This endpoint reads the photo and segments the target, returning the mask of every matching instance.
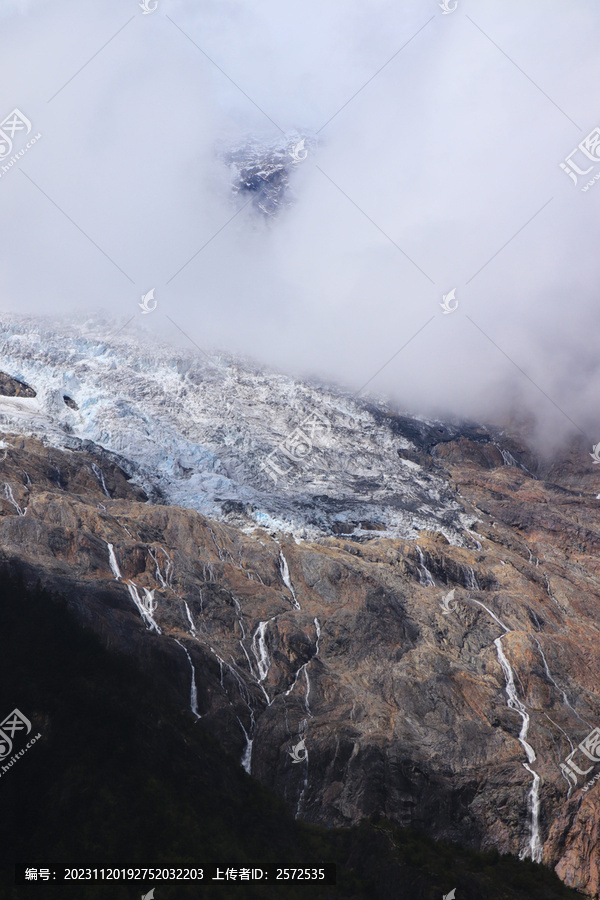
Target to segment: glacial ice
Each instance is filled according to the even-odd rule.
[[[193,352],[156,343],[148,345],[124,333],[108,337],[115,324],[90,319],[84,324],[48,320],[46,326],[25,317],[3,315],[0,333],[1,368],[35,387],[36,398],[0,397],[0,428],[38,436],[48,445],[70,449],[93,445],[110,454],[150,496],[165,502],[192,508],[212,519],[228,521],[227,501],[241,505],[236,524],[250,533],[258,526],[275,533],[292,535],[296,540],[312,540],[331,533],[334,527],[348,522],[362,539],[374,533],[360,528],[360,522],[383,522],[379,536],[414,538],[420,529],[441,531],[451,543],[464,545],[463,529],[471,523],[457,495],[438,474],[404,467],[396,450],[413,446],[409,439],[394,431],[385,416],[375,414],[366,403],[336,390],[301,382],[276,372],[267,373],[223,356],[218,370]],[[290,462],[285,443],[313,414],[328,423],[327,435],[305,424],[312,444],[304,457]],[[275,485],[262,466],[268,456],[286,461],[287,475]],[[94,471],[105,495],[109,494],[99,458]],[[80,409],[74,410],[63,404],[63,393],[73,397]]]

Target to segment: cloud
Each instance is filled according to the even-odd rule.
[[[162,337],[184,340],[165,314],[203,348],[221,347],[291,371],[337,381],[352,390],[365,389],[416,412],[503,418],[517,405],[533,415],[546,441],[574,427],[593,433],[598,419],[599,371],[593,340],[598,310],[597,184],[583,193],[558,165],[600,121],[594,81],[600,16],[593,0],[568,6],[535,0],[527,4],[459,1],[457,11],[445,17],[435,2],[324,5],[314,0],[292,5],[263,0],[250,6],[230,0],[201,4],[161,0],[151,16],[112,0],[86,7],[65,1],[3,4],[1,73],[12,88],[3,117],[18,106],[43,138],[0,177],[3,304],[14,311],[86,314],[102,307],[117,315],[136,316],[129,329],[139,328],[138,296],[154,287],[160,307],[145,323]],[[249,140],[277,143],[296,131],[316,136],[318,144],[303,163],[289,168],[295,202],[270,221],[234,202],[221,152]],[[455,287],[459,309],[443,316],[441,296]]]

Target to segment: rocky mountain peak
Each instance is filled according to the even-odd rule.
[[[316,137],[296,133],[278,142],[267,144],[251,139],[242,145],[222,152],[221,157],[230,170],[232,177],[232,189],[234,197],[244,202],[250,201],[257,212],[266,217],[273,217],[292,202],[292,175],[295,167],[306,159],[308,155],[316,145]]]

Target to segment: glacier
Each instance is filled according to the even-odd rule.
[[[440,531],[451,543],[466,546],[470,540],[465,530],[474,524],[456,492],[437,472],[401,458],[398,452],[419,452],[413,436],[424,428],[442,431],[448,427],[413,418],[404,435],[395,415],[339,389],[301,381],[281,373],[262,370],[252,363],[222,356],[207,359],[149,338],[147,342],[122,332],[110,337],[116,326],[99,318],[83,321],[31,318],[4,313],[0,320],[1,369],[35,389],[36,397],[0,397],[0,429],[33,435],[56,448],[106,453],[155,501],[191,508],[213,519],[227,521],[249,532],[259,527],[273,534],[290,534],[297,540],[317,540],[332,533],[363,541],[376,536],[399,537],[415,540],[421,530]]]

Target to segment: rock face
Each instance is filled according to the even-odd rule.
[[[291,194],[290,179],[294,166],[303,161],[314,146],[315,139],[295,134],[276,144],[266,145],[253,141],[222,154],[223,161],[228,165],[232,178],[232,188],[234,196],[245,203],[251,202],[255,210],[265,217],[274,217],[291,202]]]
[[[435,425],[387,415],[380,418],[400,469],[410,462],[418,480],[430,475],[459,512],[465,525],[451,544],[441,527],[422,531],[412,540],[367,529],[302,543],[288,534],[212,521],[195,510],[152,503],[113,455],[88,442],[67,450],[6,430],[0,455],[0,542],[2,566],[64,594],[83,621],[91,625],[110,647],[135,655],[141,667],[159,664],[162,677],[182,703],[258,780],[280,792],[297,816],[322,824],[348,824],[374,812],[443,838],[541,860],[588,897],[600,897],[598,842],[599,784],[589,785],[600,770],[597,734],[600,718],[598,631],[600,618],[600,580],[597,478],[586,448],[574,445],[551,463],[538,460],[517,435],[496,434],[483,428]]]
[[[109,647],[134,656],[142,668],[158,670],[172,694],[256,778],[279,793],[296,815],[319,824],[348,824],[378,812],[397,823],[483,849],[491,847],[552,865],[565,882],[592,897],[600,897],[598,826],[600,755],[599,631],[600,581],[597,475],[587,447],[575,443],[551,460],[539,459],[520,432],[410,418],[319,387],[229,361],[202,363],[182,352],[112,342],[75,327],[45,330],[24,320],[6,320],[0,340],[5,375],[0,387],[0,563],[4,569],[65,595],[82,622],[92,626]]]
[[[0,371],[0,396],[14,397],[17,396],[32,398],[36,396],[36,392],[28,385],[23,382]]]

